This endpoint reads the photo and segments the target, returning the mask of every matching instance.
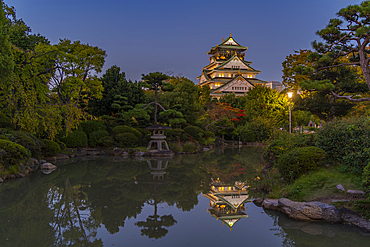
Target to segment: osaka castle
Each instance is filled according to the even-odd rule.
[[[245,52],[249,47],[239,45],[233,38],[230,33],[229,37],[221,43],[211,48],[211,50],[207,53],[210,57],[210,64],[204,67],[201,75],[197,78],[200,86],[208,85],[211,90],[211,97],[219,98],[228,93],[235,93],[236,96],[242,96],[248,92],[252,88],[256,85],[264,85],[268,82],[255,78],[261,72],[251,67],[252,62],[244,60],[245,56]]]

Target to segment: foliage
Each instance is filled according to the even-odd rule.
[[[266,159],[270,162],[275,162],[279,157],[285,153],[286,153],[295,148],[311,146],[315,146],[315,134],[297,134],[293,135],[288,133],[289,132],[281,131],[276,134],[273,138],[273,139],[268,146],[266,154],[267,155]],[[328,156],[329,158],[329,153]]]
[[[181,148],[181,143],[177,142],[169,142],[168,145],[170,150],[174,152],[175,153],[181,152],[182,146]]]
[[[89,121],[84,121],[79,123],[79,129],[85,132],[87,136],[90,136],[90,134],[96,131],[100,130],[104,131],[106,130],[106,126],[99,122],[91,120],[87,120]]]
[[[184,128],[184,132],[190,135],[194,140],[198,140],[204,135],[204,131],[200,128],[196,126],[188,126]]]
[[[2,139],[0,139],[0,150],[3,150],[7,153],[1,153],[0,158],[1,158],[1,162],[4,167],[7,168],[12,165],[17,165],[22,161],[30,157],[30,154],[28,150],[24,147],[14,142]]]
[[[21,145],[30,151],[32,157],[36,157],[34,158],[40,157],[41,153],[41,150],[43,146],[43,142],[36,137],[30,133],[21,131],[7,131],[3,132],[6,133],[11,141]]]
[[[42,149],[42,154],[46,157],[54,156],[60,152],[61,150],[61,149],[58,143],[54,141],[46,139],[44,140],[43,141],[44,145]]]
[[[206,139],[210,138],[214,138],[215,136],[215,134],[213,132],[209,131],[204,131],[203,134],[204,138]]]
[[[273,124],[269,119],[261,117],[257,117],[254,121],[250,122],[248,122],[244,125],[238,127],[237,131],[239,134],[243,142],[260,142],[269,140],[273,134],[275,130],[275,126]]]
[[[180,125],[186,123],[186,121],[183,117],[183,115],[181,112],[174,110],[170,109],[165,111],[160,112],[159,116],[163,119],[163,122],[168,124],[172,127],[175,127],[178,128],[182,126]]]
[[[133,133],[137,138],[141,138],[142,136],[141,132],[136,129],[135,128],[123,125],[121,125],[114,127],[111,131],[117,135],[121,133]]]
[[[88,139],[86,133],[80,130],[76,130],[64,137],[60,139],[63,143],[65,143],[68,148],[84,147],[87,145],[88,141]]]
[[[316,146],[322,149],[327,153],[328,161],[338,166],[342,171],[350,171],[356,173],[362,173],[363,169],[370,161],[370,118],[362,117],[331,121],[322,126],[317,134]]]
[[[192,153],[196,151],[197,149],[197,144],[193,142],[189,141],[187,143],[186,141],[183,145],[183,149],[182,150],[183,152]]]
[[[105,147],[110,147],[114,145],[114,141],[113,137],[109,136],[104,136],[106,137],[103,137],[100,139],[99,140],[97,143],[97,145]]]
[[[126,147],[134,147],[138,141],[137,135],[136,137],[135,134],[130,132],[122,132],[124,133],[120,133],[115,136],[115,140],[118,146],[123,148]]]
[[[13,57],[11,51],[11,43],[9,39],[9,29],[7,25],[7,20],[5,16],[5,10],[4,12],[5,5],[2,0],[0,3],[0,82],[8,80],[9,77],[13,70],[14,64]]]
[[[366,192],[369,192],[370,188],[370,163],[369,163],[364,167],[362,177],[362,185],[366,187],[368,191]]]
[[[301,147],[299,148],[295,148],[285,153],[280,156],[277,162],[277,166],[280,174],[282,175],[284,179],[290,182],[294,180],[303,174],[304,174],[319,167],[319,161],[325,157],[325,151],[319,148],[315,147]]]
[[[106,136],[109,136],[109,133],[107,131],[103,130],[99,130],[92,132],[89,136],[89,146],[93,147],[97,146],[97,144],[101,141],[99,140]]]
[[[168,140],[171,141],[179,141],[181,136],[181,134],[185,131],[182,129],[178,129],[174,128],[176,129],[171,129],[165,130],[165,134]]]

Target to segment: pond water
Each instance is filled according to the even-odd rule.
[[[58,169],[47,175],[39,171],[28,177],[0,185],[0,246],[183,246],[355,246],[370,246],[370,235],[356,229],[338,225],[294,221],[279,213],[265,210],[254,205],[251,200],[259,194],[252,189],[258,178],[258,171],[264,166],[262,156],[264,149],[247,147],[239,149],[214,150],[200,154],[176,156],[171,159],[127,159],[109,156],[77,158],[58,163]]]

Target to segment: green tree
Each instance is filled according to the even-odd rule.
[[[13,70],[14,65],[13,58],[11,51],[11,43],[9,40],[9,30],[8,21],[6,17],[5,16],[5,10],[4,12],[5,5],[2,0],[1,2],[0,0],[0,82],[2,82],[8,80]]]

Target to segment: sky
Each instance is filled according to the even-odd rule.
[[[310,49],[312,41],[320,39],[314,32],[325,27],[341,8],[362,2],[351,0],[234,0],[228,1],[208,0],[64,0],[3,0],[7,5],[15,7],[17,18],[21,18],[31,28],[33,33],[39,33],[49,39],[52,44],[58,43],[60,39],[79,40],[107,51],[107,56],[103,72],[114,65],[118,65],[130,81],[140,80],[142,75],[157,71],[165,73],[170,72],[174,75],[182,75],[198,84],[197,78],[201,73],[203,67],[209,64],[208,50],[230,35],[241,45],[248,47],[245,60],[252,62],[252,68],[262,71],[256,78],[267,81],[282,81],[282,63],[288,55],[299,49]]]

